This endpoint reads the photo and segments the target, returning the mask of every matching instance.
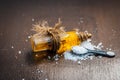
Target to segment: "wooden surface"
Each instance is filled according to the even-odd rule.
[[[35,1],[20,1],[22,0],[17,1],[17,0],[12,1],[8,0],[10,1],[0,1],[0,80],[120,80],[120,2],[116,0],[111,1],[99,0],[100,1],[94,0],[78,0],[74,1],[66,0],[67,1],[62,0],[60,1],[56,0],[50,1],[52,0],[46,1],[37,0]],[[28,37],[30,35],[34,33],[31,30],[33,24],[38,21],[43,20],[47,20],[52,26],[56,22],[59,17],[60,17],[63,22],[63,25],[66,26],[66,30],[70,30],[74,28],[79,28],[81,32],[82,31],[88,30],[87,31],[93,34],[92,41],[95,44],[102,42],[104,46],[104,49],[109,48],[110,48],[116,53],[116,57],[114,58],[106,58],[106,57],[99,59],[100,58],[95,58],[91,60],[82,61],[80,65],[77,64],[77,62],[68,61],[63,59],[63,57],[58,61],[50,61],[46,60],[46,59],[41,62],[36,64],[36,63],[32,61],[32,59],[30,55],[34,53],[31,52],[31,46]],[[21,50],[21,54],[17,53]],[[36,21],[31,21],[34,19]],[[11,47],[13,46],[14,48]]]

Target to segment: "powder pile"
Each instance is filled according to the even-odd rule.
[[[89,59],[92,60],[96,55],[94,53],[98,54],[98,56],[99,54],[101,59],[101,56],[106,55],[111,56],[115,56],[115,53],[111,51],[104,51],[102,50],[103,46],[101,42],[97,45],[97,46],[92,44],[90,39],[88,39],[88,40],[83,42],[79,45],[77,46],[73,46],[71,51],[68,51],[64,52],[64,57],[67,61],[68,60],[76,61]]]

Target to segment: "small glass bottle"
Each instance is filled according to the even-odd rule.
[[[33,52],[37,52],[49,51],[53,51],[54,54],[61,54],[66,51],[69,50],[71,50],[72,46],[78,45],[83,41],[88,40],[86,39],[91,38],[91,34],[89,33],[83,32],[79,32],[72,30],[74,31],[68,31],[70,32],[55,34],[57,33],[51,33],[54,35],[46,35],[42,36],[38,34],[37,35],[33,35],[31,38],[31,41]],[[40,53],[35,55],[36,58],[39,58],[44,57],[48,55],[48,54],[47,52],[45,53]]]

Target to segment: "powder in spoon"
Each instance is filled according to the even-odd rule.
[[[81,46],[73,46],[72,49],[73,52],[77,54],[84,54],[88,52],[88,50]]]
[[[89,50],[101,50],[103,46],[101,42],[97,46],[92,44],[90,41],[92,40],[88,40],[81,43],[80,45],[77,46],[74,46],[72,47],[72,52],[71,51],[66,51],[66,52],[64,52],[64,57],[66,60],[78,61],[78,60],[86,60],[86,59],[89,59],[92,60],[94,58],[94,55],[92,53],[87,53],[87,54],[85,54],[88,50],[87,49],[89,49]],[[111,51],[107,51],[107,53],[109,56],[114,56],[115,54],[114,52]],[[74,55],[73,53],[75,53],[75,54],[80,54],[80,55]],[[92,56],[92,59],[91,59]],[[72,52],[74,52],[72,53]]]

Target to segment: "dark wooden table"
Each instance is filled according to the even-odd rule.
[[[37,1],[31,0],[27,1],[15,0],[9,0],[7,1],[0,1],[0,80],[120,80],[120,2],[116,0],[111,1],[109,0],[75,0],[77,1],[71,0],[60,0],[62,1],[55,0],[51,1],[51,0],[48,1],[44,0],[35,0]],[[60,61],[50,61],[46,59],[45,59],[41,62],[37,63],[33,62],[31,57],[30,55],[32,54],[31,50],[31,46],[28,37],[29,35],[33,34],[32,30],[31,32],[32,26],[35,22],[43,20],[47,20],[50,24],[52,26],[56,23],[59,16],[63,22],[63,25],[66,26],[66,30],[70,30],[74,28],[79,28],[81,32],[82,31],[88,30],[87,31],[93,34],[92,41],[95,44],[102,42],[104,46],[104,49],[109,48],[110,48],[116,53],[116,57],[114,58],[106,58],[106,57],[99,59],[100,58],[95,58],[91,60],[82,61],[80,65],[77,64],[77,62],[69,61],[64,59],[63,57],[58,60]]]

